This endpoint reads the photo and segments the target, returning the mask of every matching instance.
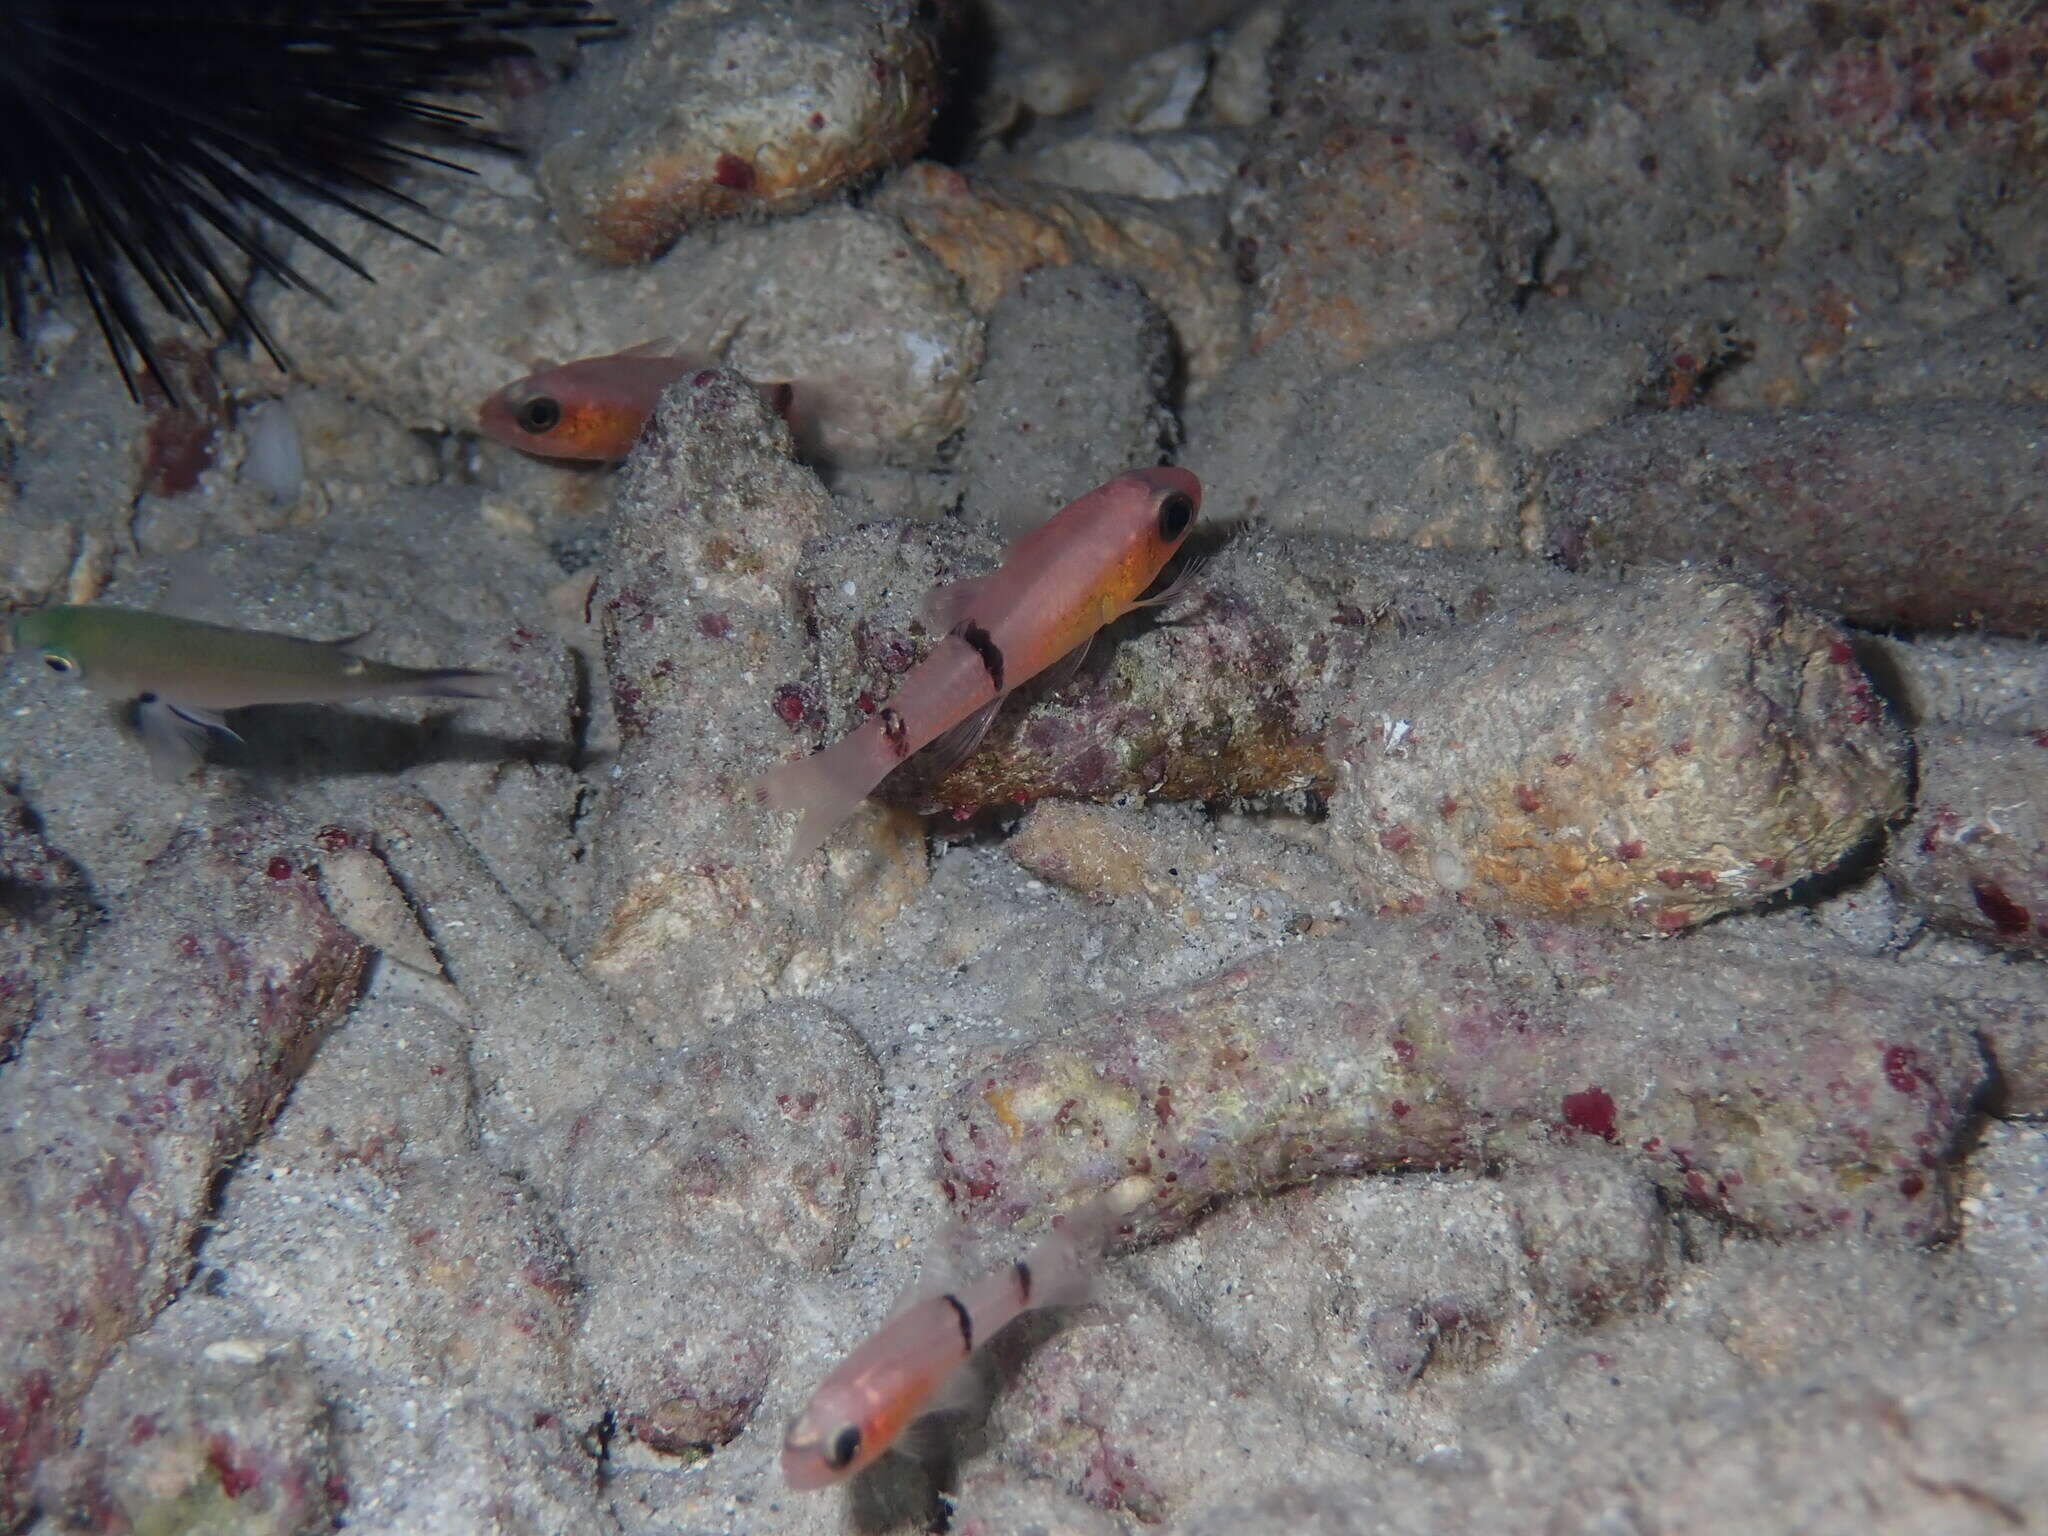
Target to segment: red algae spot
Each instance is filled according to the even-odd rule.
[[[718,156],[714,166],[712,178],[717,185],[741,192],[754,190],[757,175],[751,162],[739,156],[728,153],[723,153]]]
[[[1412,1065],[1416,1056],[1415,1046],[1407,1039],[1395,1038],[1390,1047],[1397,1061],[1404,1066]]]
[[[281,881],[290,878],[293,872],[291,864],[285,858],[278,856],[269,860],[265,870],[266,876],[275,881]]]
[[[810,116],[808,122],[810,129],[814,132],[822,130],[825,126],[826,120],[823,114],[819,112],[813,112]]]
[[[2000,933],[2012,935],[2026,932],[2031,920],[2031,915],[2027,908],[2014,901],[1997,884],[1979,879],[1971,882],[1972,896],[1979,911]]]
[[[1689,923],[1688,915],[1680,910],[1668,909],[1659,913],[1656,918],[1656,926],[1660,932],[1667,934],[1675,934],[1685,929]]]
[[[1630,839],[1622,842],[1617,846],[1617,857],[1625,862],[1641,858],[1646,850],[1641,840]]]
[[[1847,641],[1838,641],[1831,643],[1828,654],[1828,660],[1835,665],[1848,665],[1854,661],[1854,649]]]
[[[1917,1052],[1910,1047],[1892,1046],[1885,1049],[1883,1060],[1883,1071],[1888,1082],[1895,1091],[1909,1096],[1915,1093],[1919,1085],[1917,1066]]]
[[[1169,1085],[1161,1084],[1157,1091],[1153,1107],[1156,1120],[1162,1126],[1168,1124],[1174,1116],[1174,1112]]]
[[[209,1440],[206,1463],[219,1479],[223,1492],[231,1499],[238,1499],[256,1485],[258,1478],[255,1469],[235,1461],[233,1443],[224,1435],[216,1435]]]
[[[1447,821],[1456,815],[1459,809],[1459,802],[1447,794],[1441,800],[1438,808],[1440,817]]]
[[[1561,768],[1571,767],[1575,762],[1575,756],[1571,753],[1559,753],[1553,759],[1554,766]]]
[[[1930,824],[1920,840],[1919,848],[1922,853],[1933,853],[1944,837],[1952,832],[1960,824],[1961,816],[1944,803],[1935,809],[1930,818]]]
[[[1517,784],[1514,790],[1514,794],[1517,805],[1526,814],[1535,814],[1541,807],[1541,799],[1529,786]]]
[[[1685,872],[1673,869],[1664,869],[1657,872],[1656,877],[1659,882],[1672,889],[1681,889],[1686,885],[1688,877]]]
[[[1925,1180],[1918,1173],[1909,1173],[1901,1178],[1898,1188],[1902,1197],[1909,1200],[1917,1198],[1925,1190]]]
[[[699,617],[696,627],[700,634],[709,639],[726,639],[732,630],[729,618],[723,612],[707,612]]]
[[[346,828],[330,824],[321,828],[315,836],[314,841],[323,851],[331,854],[340,852],[352,846],[354,841],[352,834]]]
[[[138,380],[142,403],[149,417],[145,438],[143,489],[154,496],[175,497],[194,490],[204,472],[213,466],[220,435],[231,414],[208,355],[182,341],[159,342],[159,358],[178,389],[181,403],[174,405],[153,374],[143,373]]]
[[[2040,748],[2048,749],[2048,730],[2037,734],[2033,738],[2033,744]]]
[[[131,1446],[142,1444],[155,1437],[159,1431],[157,1422],[153,1415],[137,1414],[131,1420],[128,1431],[128,1440]]]
[[[773,699],[773,707],[776,714],[784,723],[793,728],[802,723],[805,713],[805,703],[801,687],[793,684],[785,684],[778,688]]]
[[[863,691],[856,699],[856,708],[864,715],[872,715],[878,707],[877,703],[868,692]]]
[[[324,1480],[323,1489],[330,1507],[334,1511],[343,1511],[349,1506],[351,1497],[341,1474],[331,1472]]]
[[[1410,1113],[1411,1107],[1406,1101],[1397,1099],[1392,1102],[1390,1109],[1393,1116],[1397,1119],[1403,1119]]]
[[[1378,839],[1379,845],[1388,852],[1397,855],[1407,850],[1414,842],[1414,834],[1404,826],[1397,826],[1379,834]]]
[[[1690,736],[1671,743],[1671,750],[1674,755],[1684,756],[1692,753],[1694,744]]]
[[[1574,1130],[1598,1136],[1610,1142],[1616,1141],[1617,1107],[1610,1095],[1595,1086],[1581,1092],[1567,1094],[1562,1097],[1561,1104],[1564,1123]]]

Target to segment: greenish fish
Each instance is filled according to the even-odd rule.
[[[416,669],[366,659],[351,650],[363,635],[321,643],[279,633],[245,630],[111,606],[58,606],[19,617],[12,628],[16,649],[37,652],[52,671],[78,679],[96,692],[135,703],[138,731],[159,771],[181,777],[200,761],[209,731],[233,737],[220,712],[255,705],[335,702],[368,698],[418,696],[478,699],[502,696],[499,674],[465,669]]]

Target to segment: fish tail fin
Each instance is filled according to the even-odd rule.
[[[507,697],[507,679],[504,674],[490,671],[455,668],[440,669],[417,669],[407,673],[404,692],[414,696],[466,699],[493,700]]]
[[[838,826],[851,816],[888,770],[871,772],[863,728],[825,751],[778,765],[758,782],[758,795],[773,811],[801,813],[801,819],[787,856],[787,864],[796,865],[818,849]]]

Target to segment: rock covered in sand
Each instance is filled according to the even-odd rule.
[[[328,914],[307,871],[310,851],[274,816],[258,814],[187,827],[158,860],[110,932],[0,1077],[0,1208],[12,1213],[0,1227],[0,1405],[0,1519],[17,1520],[27,1509],[30,1476],[41,1458],[63,1441],[79,1403],[117,1344],[141,1329],[182,1283],[193,1233],[208,1211],[216,1178],[258,1137],[326,1031],[349,1009],[361,976],[365,952]]]
[[[988,352],[959,453],[969,489],[964,509],[971,518],[1012,538],[1035,528],[1078,496],[1132,467],[1156,463],[1177,433],[1165,397],[1172,369],[1171,333],[1159,313],[1135,282],[1082,264],[1028,274],[988,317]]]
[[[590,49],[579,75],[552,97],[538,152],[538,178],[571,248],[600,263],[623,264],[650,261],[698,223],[742,214],[793,211],[880,167],[908,158],[924,140],[937,104],[938,69],[935,51],[913,4],[807,0],[792,7],[712,6],[666,0],[643,13],[627,46]]]
[[[1553,1135],[1601,1143],[1669,1197],[1749,1228],[1785,1236],[1848,1233],[1889,1242],[1939,1243],[1955,1231],[1953,1158],[1987,1074],[1974,1040],[1934,978],[1811,955],[1774,959],[1704,941],[1656,959],[1592,929],[1500,925],[1485,944],[1459,942],[1476,918],[1364,925],[1351,937],[1282,948],[1181,991],[1132,1002],[967,1071],[939,1124],[935,1173],[962,1212],[1004,1225],[1135,1173],[1156,1185],[1156,1196],[1129,1220],[1140,1240],[1174,1235],[1216,1200],[1289,1186],[1332,1172],[1456,1166],[1502,1158],[1543,1162]]]

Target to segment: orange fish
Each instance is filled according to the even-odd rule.
[[[830,1373],[787,1429],[780,1460],[786,1484],[798,1492],[826,1488],[858,1473],[893,1447],[906,1427],[927,1415],[966,1406],[962,1366],[975,1349],[1025,1312],[1077,1303],[1087,1297],[1090,1263],[1114,1228],[1112,1208],[1106,1199],[1073,1214],[1064,1230],[1051,1233],[1021,1260],[965,1288],[909,1301]]]
[[[704,359],[666,352],[673,342],[650,342],[618,353],[558,365],[520,379],[495,393],[479,408],[478,427],[492,439],[537,456],[594,463],[616,463],[626,458],[667,386],[689,373],[717,365]],[[789,383],[757,385],[766,404],[796,428],[792,412],[794,389]]]
[[[886,776],[918,750],[935,743],[933,771],[938,773],[972,753],[1007,693],[1057,663],[1076,663],[1099,630],[1133,610],[1165,603],[1191,575],[1153,597],[1142,596],[1184,543],[1198,515],[1202,489],[1196,476],[1180,468],[1132,470],[1080,498],[1010,546],[999,570],[986,577],[941,587],[931,595],[930,616],[948,633],[868,722],[824,752],[782,764],[765,776],[760,786],[770,807],[803,815],[789,854],[792,863],[812,853]]]

